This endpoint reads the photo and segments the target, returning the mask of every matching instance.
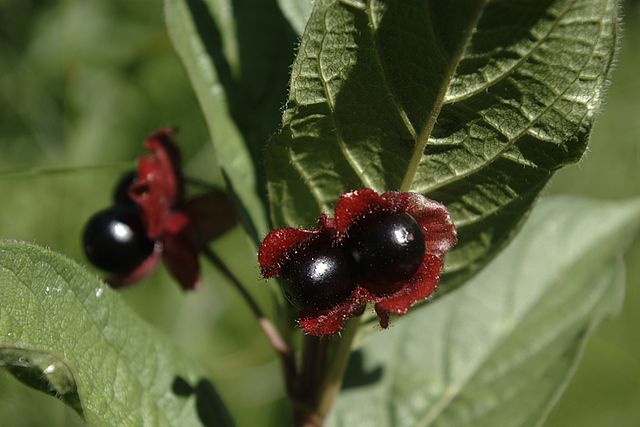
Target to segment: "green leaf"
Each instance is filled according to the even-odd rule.
[[[543,202],[508,248],[462,289],[402,319],[396,319],[389,331],[378,333],[363,346],[359,365],[352,364],[345,386],[354,385],[339,397],[329,425],[334,426],[536,426],[541,424],[569,380],[590,334],[603,317],[620,309],[624,292],[624,265],[621,261],[621,254],[640,225],[640,200],[628,202],[601,202],[570,198],[554,198]],[[373,382],[362,386],[368,376]]]
[[[263,152],[267,141],[279,125],[281,108],[285,100],[290,65],[292,61],[296,35],[280,9],[276,0],[265,0],[258,2],[247,0],[165,0],[165,15],[170,37],[187,71],[203,111],[219,161],[229,188],[236,199],[241,219],[256,244],[269,230],[267,210],[265,175],[263,163]]]
[[[297,34],[301,34],[303,31],[312,9],[313,4],[313,0],[277,0],[283,13]]]
[[[580,159],[585,150],[595,114],[601,105],[602,91],[609,75],[616,40],[617,8],[616,0],[522,0],[517,2],[472,0],[431,1],[417,0],[317,0],[308,22],[292,72],[289,102],[283,117],[283,129],[270,146],[268,168],[272,221],[279,226],[312,225],[320,211],[330,213],[339,195],[346,191],[367,186],[378,191],[396,190],[417,192],[444,203],[450,210],[459,231],[459,245],[448,255],[441,288],[452,288],[483,267],[513,236],[533,202],[556,169]]]
[[[212,386],[197,367],[180,353],[171,343],[133,313],[115,292],[67,258],[45,249],[29,244],[0,241],[0,364],[25,383],[59,398],[77,410],[91,426],[207,426],[232,425],[225,408]]]

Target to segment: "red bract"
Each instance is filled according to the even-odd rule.
[[[171,139],[174,132],[172,129],[162,129],[150,135],[144,143],[144,148],[148,150],[149,154],[140,156],[138,163],[137,178],[135,182],[129,189],[129,196],[140,208],[146,223],[148,237],[156,240],[164,233],[168,223],[172,221],[171,217],[174,210],[183,204],[184,183],[180,167],[181,161],[179,150]]]
[[[148,238],[156,242],[155,249],[149,257],[131,272],[111,279],[110,284],[115,287],[121,287],[138,281],[154,271],[161,258],[171,273],[185,290],[193,290],[199,286],[199,264],[198,259],[199,245],[195,224],[198,219],[187,210],[189,203],[184,201],[184,182],[180,166],[181,162],[179,150],[171,138],[174,129],[164,128],[153,133],[144,141],[144,148],[149,152],[139,157],[135,180],[128,190],[129,197],[139,208]]]
[[[355,272],[352,276],[355,286],[349,296],[328,307],[321,308],[307,307],[300,310],[297,324],[307,333],[320,336],[336,334],[347,319],[362,312],[366,303],[372,303],[383,328],[387,328],[390,314],[403,315],[417,302],[427,299],[437,288],[442,267],[442,256],[457,242],[456,231],[449,213],[443,205],[418,194],[406,192],[388,192],[381,195],[370,189],[362,189],[343,194],[336,204],[333,219],[322,215],[315,230],[302,230],[291,228],[274,230],[266,236],[260,248],[259,260],[264,277],[282,277],[288,267],[304,249],[318,239],[331,239],[333,248],[343,246],[349,238],[350,228],[363,219],[378,215],[405,213],[415,219],[424,237],[424,255],[416,271],[407,279],[389,286],[368,282]]]
[[[199,286],[199,269],[198,255],[200,246],[230,228],[236,222],[229,201],[223,193],[212,192],[188,200],[184,198],[184,182],[180,165],[181,161],[179,150],[171,138],[174,132],[172,129],[162,129],[150,135],[143,145],[149,152],[139,157],[137,178],[129,188],[128,195],[139,208],[145,226],[147,237],[157,242],[154,251],[148,258],[132,271],[111,280],[113,287],[120,287],[137,281],[154,271],[161,258],[170,272],[185,290],[193,290]]]

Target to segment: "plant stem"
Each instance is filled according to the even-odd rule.
[[[210,248],[203,246],[202,253],[229,281],[237,290],[250,308],[271,345],[279,355],[284,373],[287,391],[292,403],[295,427],[321,427],[341,386],[344,374],[351,351],[353,341],[360,323],[360,316],[353,318],[346,323],[340,336],[326,337],[305,336],[303,340],[302,365],[299,374],[296,365],[295,354],[274,325],[265,315],[257,303],[239,280]]]
[[[360,323],[360,317],[356,317],[347,322],[340,337],[321,337],[305,336],[303,347],[303,364],[301,370],[299,382],[300,388],[299,401],[294,402],[294,422],[296,427],[321,427],[332,405],[335,398],[341,387],[344,374],[351,352],[352,344]]]
[[[305,335],[303,338],[303,349],[302,364],[298,381],[298,392],[292,401],[294,414],[293,413],[295,427],[321,427],[323,419],[315,413],[315,403],[317,399],[319,378],[321,374],[323,361],[326,355],[327,339],[320,337]]]
[[[327,358],[322,378],[318,402],[318,411],[324,419],[327,415],[333,404],[335,398],[341,388],[344,375],[351,353],[352,345],[357,331],[360,325],[360,316],[351,319],[345,326],[339,340],[334,341],[328,350]]]
[[[237,277],[233,274],[219,257],[207,247],[203,245],[202,250],[203,255],[221,272],[236,289],[247,304],[257,320],[260,327],[270,343],[280,358],[284,374],[287,391],[290,396],[294,396],[296,389],[295,385],[297,374],[295,355],[290,347],[280,334],[278,330],[265,314],[251,295]]]

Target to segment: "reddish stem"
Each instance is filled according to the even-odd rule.
[[[295,385],[297,374],[295,355],[285,340],[283,339],[278,330],[264,313],[257,303],[243,285],[218,256],[207,247],[203,246],[201,250],[204,255],[228,280],[236,289],[247,304],[257,320],[259,325],[269,342],[276,352],[279,355],[284,373],[287,391],[290,396],[294,396],[296,389]]]

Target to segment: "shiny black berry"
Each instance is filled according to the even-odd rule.
[[[350,272],[349,264],[341,248],[333,247],[327,242],[319,241],[301,249],[292,254],[282,270],[283,288],[285,295],[293,305],[299,309],[306,309],[311,308],[320,309],[329,307],[347,298],[355,287]]]
[[[109,272],[122,274],[130,272],[149,256],[153,252],[154,242],[146,237],[145,230],[138,211],[134,206],[118,205],[101,211],[92,216],[85,227],[83,238],[84,249],[88,259],[97,267]]]
[[[129,188],[137,179],[137,171],[130,171],[122,176],[119,180],[114,190],[113,197],[115,204],[129,205],[133,206],[134,204],[133,200],[131,200],[128,194]]]
[[[347,231],[348,237],[345,243],[345,249],[348,254],[356,272],[367,281],[379,285],[391,285],[409,279],[418,269],[423,259],[425,252],[425,238],[419,225],[411,215],[402,213],[383,213],[367,216],[354,223]]]

